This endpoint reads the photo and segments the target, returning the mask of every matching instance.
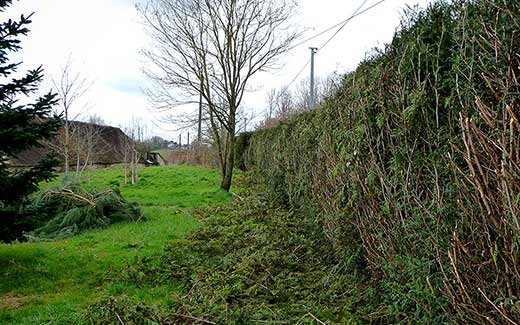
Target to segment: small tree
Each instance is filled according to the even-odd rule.
[[[72,109],[76,107],[78,101],[89,91],[93,84],[93,82],[79,72],[73,72],[72,61],[71,55],[65,65],[61,68],[61,72],[59,78],[52,78],[52,84],[58,93],[60,112],[64,121],[62,130],[57,137],[47,144],[63,158],[64,173],[68,174],[72,159],[71,155],[77,148],[77,144],[72,139],[74,131],[74,126],[71,122],[79,117],[81,111],[76,110],[73,115]],[[78,173],[77,168],[75,173]]]
[[[76,167],[75,170],[75,178],[80,179],[84,171],[89,165],[91,165],[96,158],[106,153],[109,149],[109,145],[102,136],[103,127],[97,123],[96,119],[91,117],[86,123],[82,122],[74,122],[69,124],[70,132],[69,144],[70,148],[69,154],[71,159],[74,158]]]
[[[144,156],[148,150],[148,146],[145,142],[147,128],[139,121],[134,119],[131,125],[125,128],[124,129],[124,133],[128,136],[122,139],[122,143],[120,149],[121,150],[120,154],[123,160],[125,184],[131,183],[133,185],[138,182],[138,170],[139,162]]]
[[[123,160],[124,174],[124,185],[128,184],[129,182],[133,185],[137,183],[138,177],[138,173],[137,169],[139,158],[140,160],[139,153],[137,149],[137,144],[135,140],[135,134],[132,129],[129,129],[125,132],[129,137],[124,139],[121,148],[122,151],[121,154]]]
[[[341,82],[341,77],[338,73],[334,72],[326,77],[322,78],[317,77],[315,81],[315,95],[316,105],[318,106],[323,103],[326,98],[333,95],[338,88]],[[305,78],[298,83],[294,92],[293,91],[294,107],[294,111],[302,111],[310,109],[310,78]]]
[[[281,119],[287,119],[291,114],[295,113],[295,108],[293,94],[287,86],[284,87],[280,88],[280,90],[274,92],[275,97],[274,102],[274,117]],[[268,100],[270,106],[273,99],[269,98],[274,94],[271,92]],[[272,106],[269,110],[271,113]]]
[[[16,217],[20,205],[28,195],[37,190],[39,182],[51,179],[54,175],[53,170],[58,162],[50,156],[40,161],[37,166],[24,170],[15,170],[10,167],[10,160],[15,157],[21,152],[35,146],[40,146],[41,140],[48,139],[55,135],[60,125],[60,120],[57,116],[51,117],[53,107],[56,103],[56,94],[49,93],[31,101],[27,97],[36,92],[43,78],[43,71],[42,67],[30,70],[21,78],[11,77],[21,63],[9,63],[8,53],[16,52],[21,48],[19,37],[25,35],[29,32],[27,25],[31,23],[30,16],[26,17],[22,16],[16,21],[10,20],[0,24],[0,75],[5,79],[11,78],[11,80],[0,84],[0,223],[5,224],[0,229],[0,239],[12,239],[10,224]],[[0,12],[4,11],[13,2],[9,0],[0,0]],[[29,103],[21,103],[19,98],[23,96]]]

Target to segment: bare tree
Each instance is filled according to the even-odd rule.
[[[109,145],[102,136],[103,127],[97,123],[97,117],[90,117],[87,123],[81,122],[71,122],[69,126],[70,128],[70,157],[75,159],[76,168],[75,169],[75,174],[76,178],[80,179],[84,171],[96,158],[101,156],[109,150]]]
[[[106,126],[107,124],[104,119],[100,116],[96,114],[91,114],[93,115],[89,115],[88,120],[87,118],[88,123],[95,124],[101,126]]]
[[[295,111],[294,106],[293,94],[286,86],[280,89],[277,95],[277,104],[275,113],[278,118],[284,119],[290,116]]]
[[[294,90],[292,91],[286,86],[279,89],[274,88],[270,90],[267,96],[267,111],[263,120],[257,126],[257,128],[267,128],[275,126],[280,121],[294,114],[310,109],[310,79],[306,78],[301,80]],[[320,105],[339,88],[341,81],[341,77],[338,73],[333,73],[325,78],[316,78],[315,84],[316,98],[318,106]]]
[[[255,127],[260,128],[268,128],[276,125],[279,121],[288,117],[292,114],[296,112],[295,106],[295,102],[293,94],[290,89],[286,86],[279,89],[274,88],[269,91],[267,97],[267,111],[265,115],[263,120]]]
[[[273,88],[268,92],[267,97],[267,112],[265,118],[266,119],[272,119],[274,116],[277,108],[278,102],[278,92],[276,88]]]
[[[325,99],[333,94],[338,88],[341,82],[341,76],[335,72],[323,78],[316,78],[315,83],[315,93],[316,103],[318,107]],[[294,105],[294,110],[299,111],[303,111],[309,109],[310,105],[310,78],[305,78],[300,81],[293,93]]]
[[[296,86],[294,92],[294,111],[304,111],[310,109],[310,78],[303,78]],[[316,105],[318,107],[321,100],[321,79],[317,77],[315,80],[315,91]]]
[[[157,85],[150,93],[162,109],[177,105],[197,102],[201,94],[208,113],[212,132],[218,152],[222,173],[221,187],[226,190],[230,188],[232,179],[234,158],[234,147],[237,120],[236,115],[241,105],[250,79],[257,73],[274,67],[275,60],[290,48],[291,43],[300,35],[290,30],[289,21],[295,7],[295,3],[282,0],[149,0],[146,6],[140,8],[149,32],[155,42],[153,48],[143,52],[152,65],[144,71]]]
[[[134,119],[130,125],[124,128],[124,133],[128,136],[122,139],[122,143],[120,148],[121,152],[120,152],[123,162],[125,185],[130,182],[134,186],[138,181],[138,169],[139,163],[148,149],[145,144],[145,140],[147,137],[147,128],[138,120]]]
[[[139,160],[139,154],[136,143],[132,137],[135,133],[130,129],[125,130],[125,132],[129,137],[124,139],[121,148],[122,152],[121,153],[123,159],[124,177],[124,181],[125,185],[129,183],[129,178],[132,185],[136,184],[138,176],[137,173],[137,167]]]
[[[64,158],[64,172],[68,175],[70,162],[71,140],[71,129],[70,122],[78,117],[82,112],[82,110],[86,110],[87,105],[85,104],[73,113],[72,110],[80,100],[92,86],[93,82],[79,72],[72,72],[72,58],[70,55],[65,65],[61,68],[61,72],[59,78],[51,78],[53,85],[59,96],[60,108],[64,121],[63,130],[58,136],[52,144],[53,149],[59,153]]]

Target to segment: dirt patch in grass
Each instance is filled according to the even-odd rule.
[[[30,299],[30,297],[24,296],[14,296],[7,294],[9,295],[2,296],[0,299],[0,309],[8,310],[17,309],[23,306],[28,299]]]

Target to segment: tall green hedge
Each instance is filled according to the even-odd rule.
[[[254,132],[248,148],[248,165],[268,184],[275,199],[288,206],[303,209],[302,218],[311,218],[332,243],[337,262],[349,265],[345,272],[364,272],[371,275],[365,295],[370,320],[384,322],[440,323],[451,321],[481,323],[491,321],[503,323],[520,319],[520,111],[520,2],[501,0],[439,2],[422,11],[409,10],[393,40],[384,50],[376,51],[352,73],[345,76],[341,89],[317,110],[292,117],[273,128]]]
[[[243,132],[238,135],[236,139],[234,148],[235,152],[235,167],[236,167],[243,171],[246,171],[248,162],[247,161],[247,150],[249,146],[252,132]]]

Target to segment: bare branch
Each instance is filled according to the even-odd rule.
[[[150,63],[143,71],[154,84],[154,88],[147,91],[152,103],[162,110],[197,102],[199,95],[203,96],[204,106],[219,154],[223,175],[222,187],[226,189],[230,187],[234,160],[233,147],[237,130],[238,115],[250,79],[259,72],[272,69],[278,57],[287,51],[300,34],[291,28],[290,19],[295,10],[295,3],[283,0],[149,0],[146,5],[138,7],[143,17],[147,30],[154,41],[154,47],[142,52]]]

